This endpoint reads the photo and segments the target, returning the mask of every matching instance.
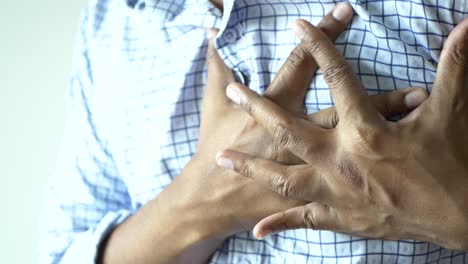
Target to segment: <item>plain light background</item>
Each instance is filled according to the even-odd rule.
[[[55,166],[58,148],[63,132],[66,113],[65,96],[68,76],[71,68],[74,39],[78,29],[79,17],[86,0],[63,1],[55,0],[26,0],[22,1],[10,0],[0,0],[0,175],[1,179],[0,200],[0,249],[1,263],[11,264],[36,263],[38,234],[37,229],[37,219],[44,202],[45,185]]]

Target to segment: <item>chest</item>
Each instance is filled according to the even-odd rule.
[[[204,29],[183,25],[174,25],[160,30],[147,29],[131,32],[113,48],[95,49],[93,69],[97,72],[96,84],[98,92],[94,102],[104,106],[97,115],[118,163],[119,169],[137,203],[144,203],[166,187],[181,171],[196,151],[199,133],[201,105],[206,78],[205,64],[206,44]],[[431,25],[431,20],[425,20],[424,24],[415,24],[414,19],[402,17],[400,9],[417,9],[413,2],[408,5],[398,2],[386,8],[370,5],[366,7],[355,4],[357,15],[350,28],[346,30],[336,42],[336,46],[344,56],[370,93],[377,93],[410,86],[430,87],[434,79],[436,67],[435,61],[438,57],[445,31],[449,31],[450,26]],[[228,66],[236,72],[238,77],[251,88],[261,93],[267,87],[286,58],[298,42],[291,30],[292,24],[297,18],[306,18],[315,24],[334,6],[333,2],[328,3],[309,1],[236,1],[224,19],[224,23],[217,40],[219,52]],[[308,111],[313,112],[334,105],[327,87],[319,70],[311,85],[305,101]],[[385,17],[382,12],[399,12],[397,16]],[[445,19],[454,20],[453,16],[447,15]],[[415,34],[416,29],[424,33]]]

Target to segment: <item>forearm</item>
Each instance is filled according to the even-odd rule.
[[[210,237],[202,232],[198,232],[192,228],[189,224],[183,224],[179,219],[173,218],[171,223],[170,219],[161,218],[157,213],[155,203],[150,203],[144,207],[136,214],[113,231],[107,241],[102,247],[102,263],[194,263],[204,263],[216,248],[222,241]]]
[[[209,221],[209,214],[197,212],[197,207],[178,202],[183,194],[183,190],[178,189],[178,185],[173,183],[156,199],[152,200],[126,221],[115,229],[110,235],[108,239],[101,247],[101,263],[111,263],[115,264],[122,263],[204,263],[222,242],[224,237],[218,236],[215,228]]]

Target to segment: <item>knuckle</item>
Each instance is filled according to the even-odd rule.
[[[329,128],[333,128],[336,127],[339,121],[339,118],[337,112],[334,110],[331,115],[330,119],[328,120],[330,120],[328,126]]]
[[[325,68],[323,72],[324,78],[329,84],[331,90],[333,87],[333,85],[346,78],[347,70],[348,72],[349,68],[347,64],[343,62],[341,62],[329,66]]]
[[[273,135],[278,144],[287,148],[292,146],[297,140],[291,128],[291,120],[286,118],[283,118],[283,119],[276,121],[276,123],[273,130]]]
[[[288,180],[287,180],[282,177],[278,177],[275,184],[276,186],[276,191],[281,195],[287,197],[291,194],[291,185]]]
[[[299,45],[294,49],[292,51],[287,59],[287,65],[292,69],[304,64],[309,57],[307,50],[306,49],[305,50],[303,46]]]
[[[294,122],[298,122],[297,120],[293,119],[283,116],[276,119],[270,127],[271,135],[273,138],[274,143],[275,143],[287,150],[297,154],[304,155],[314,155],[314,149],[309,147],[310,145],[307,139],[303,138],[299,131],[297,131],[297,124]]]
[[[264,105],[262,101],[263,100],[257,93],[253,92],[254,93],[250,93],[250,95],[246,94],[243,100],[240,100],[240,105],[245,112],[252,116],[256,115],[257,108],[261,108],[265,106]]]
[[[317,221],[317,214],[316,210],[313,209],[317,207],[313,204],[312,204],[308,206],[310,207],[304,207],[306,208],[302,209],[300,216],[302,220],[302,221],[308,229],[317,230],[319,227]]]
[[[248,114],[252,116],[253,114],[254,116],[254,109],[253,105],[250,101],[244,100],[246,101],[241,101],[241,104],[244,109]]]
[[[285,178],[286,177],[279,176],[274,178],[276,178],[276,179],[274,184],[277,192],[278,193],[283,196],[287,197],[291,196],[294,192],[295,187],[294,186],[294,185],[290,180]]]
[[[279,144],[285,146],[289,144],[290,142],[290,130],[286,124],[281,121],[279,121],[274,127],[273,135]]]
[[[454,51],[450,53],[451,58],[453,62],[457,65],[462,66],[468,66],[466,65],[468,62],[468,57],[467,53],[468,53],[461,45],[457,45],[454,50]]]
[[[253,167],[253,159],[255,158],[250,157],[243,163],[239,171],[240,174],[250,178],[252,177],[254,168]]]
[[[321,46],[320,42],[314,41],[307,43],[307,49],[308,53],[312,54],[316,54],[316,53],[320,52],[321,48]]]

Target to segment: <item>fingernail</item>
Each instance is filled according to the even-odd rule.
[[[353,16],[354,12],[352,6],[347,2],[341,2],[343,3],[339,3],[334,9],[332,14],[335,19],[339,21],[344,21]]]
[[[293,30],[298,38],[301,39],[303,39],[306,33],[306,31],[304,27],[300,22],[296,21],[293,26]]]
[[[409,108],[415,108],[419,106],[426,98],[426,94],[421,90],[418,89],[418,90],[413,91],[404,96],[404,101],[405,105]]]
[[[255,227],[253,231],[255,237],[259,240],[261,240],[265,238],[267,236],[271,234],[272,234],[272,230],[266,229],[262,230],[258,230],[258,228],[256,231]]]
[[[240,104],[241,100],[238,88],[234,85],[230,85],[232,84],[228,85],[226,92],[226,94],[231,100],[237,104]]]
[[[222,156],[222,152],[218,152],[216,155],[216,159],[217,163],[219,166],[230,170],[234,170],[234,166],[232,160],[229,159]]]

